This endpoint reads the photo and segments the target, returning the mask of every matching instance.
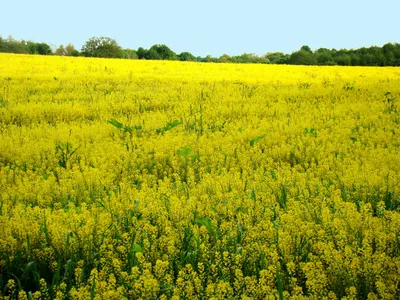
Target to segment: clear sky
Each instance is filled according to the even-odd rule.
[[[165,0],[139,1],[115,0],[111,1],[75,0],[58,1],[52,0],[19,0],[7,1],[3,0],[0,6],[0,35],[4,38],[11,34],[14,38],[43,42],[57,46],[71,42],[79,50],[88,38],[96,36],[107,36],[115,39],[122,47],[134,49],[141,47],[148,48],[155,44],[165,44],[178,53],[185,51],[201,56],[210,55],[218,57],[223,54],[236,55],[246,52],[260,54],[277,51],[289,53],[299,49],[303,45],[308,45],[314,50],[321,47],[332,48],[353,48],[376,45],[381,46],[388,42],[400,42],[400,0],[330,0],[288,0],[274,1],[248,0],[244,1],[192,0]]]

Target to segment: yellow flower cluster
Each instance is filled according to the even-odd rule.
[[[116,60],[0,54],[0,299],[356,299],[400,299],[400,76],[399,68],[328,67],[216,64]]]

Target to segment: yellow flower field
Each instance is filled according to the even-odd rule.
[[[0,54],[0,299],[359,299],[400,299],[400,106],[400,68],[321,67],[219,64],[116,60]]]

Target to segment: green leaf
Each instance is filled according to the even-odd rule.
[[[142,246],[138,244],[134,244],[132,248],[132,252],[136,253],[141,252],[143,251]]]
[[[112,120],[108,120],[107,123],[108,123],[119,129],[122,129],[124,127],[123,124],[114,119],[110,119]]]
[[[205,226],[210,235],[214,238],[217,238],[217,233],[214,228],[214,227],[210,218],[196,218],[195,223],[201,226]]]
[[[179,125],[183,123],[182,122],[178,120],[173,120],[172,122],[168,122],[163,128],[156,129],[156,133],[158,134],[162,134],[167,131],[170,130]]]
[[[199,159],[200,156],[199,153],[194,153],[196,154],[193,154],[191,158],[192,162],[194,162]]]
[[[189,146],[184,146],[179,149],[178,149],[176,153],[181,156],[183,156],[186,160],[191,152],[192,152],[192,148]]]
[[[263,135],[261,135],[254,138],[250,140],[250,145],[252,148],[255,144],[256,143],[261,140],[267,135],[265,134]]]

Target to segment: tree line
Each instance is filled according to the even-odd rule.
[[[87,40],[80,51],[76,49],[73,44],[61,45],[54,50],[48,44],[22,40],[16,40],[11,37],[3,38],[0,35],[0,52],[28,54],[94,57],[110,58],[133,59],[158,60],[168,60],[225,63],[248,63],[271,64],[314,65],[366,66],[400,66],[400,44],[396,43],[388,43],[381,47],[375,46],[356,49],[342,49],[338,50],[334,49],[320,48],[314,51],[308,46],[303,46],[298,50],[290,54],[286,54],[281,52],[271,52],[264,55],[257,55],[253,53],[245,53],[241,55],[233,56],[225,54],[219,57],[214,57],[210,55],[203,57],[199,56],[195,56],[189,52],[176,53],[167,46],[163,44],[157,44],[147,49],[140,47],[136,50],[127,48],[122,48],[114,39],[107,37],[94,37]]]

